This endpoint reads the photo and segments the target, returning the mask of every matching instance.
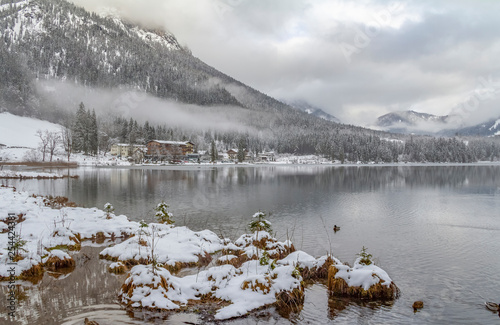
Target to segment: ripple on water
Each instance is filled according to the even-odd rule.
[[[118,305],[110,304],[88,306],[74,311],[75,315],[65,318],[61,324],[62,325],[80,325],[84,323],[85,318],[97,322],[101,325],[128,324],[143,324],[146,322],[150,322],[157,323],[158,321],[164,324],[199,324],[200,322],[199,318],[196,314],[182,313],[139,313],[134,315]]]

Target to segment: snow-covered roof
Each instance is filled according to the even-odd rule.
[[[157,140],[152,140],[149,142],[156,142],[162,144],[178,145],[182,145],[193,144],[192,142],[188,141],[175,141]]]
[[[113,144],[113,145],[121,147],[128,147],[132,145],[128,144],[120,143],[115,143],[117,144]],[[134,144],[131,146],[135,147],[142,148],[140,147],[145,147],[144,145]]]

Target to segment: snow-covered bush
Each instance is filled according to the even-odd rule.
[[[272,226],[270,222],[263,218],[267,215],[263,212],[259,211],[252,216],[253,220],[252,221],[249,225],[250,229],[252,232],[261,231],[265,231],[269,233],[273,232],[272,231]]]
[[[104,211],[106,212],[106,216],[108,220],[109,219],[111,218],[111,214],[114,212],[114,208],[112,204],[108,202],[104,206]]]
[[[359,262],[360,264],[365,265],[370,265],[373,263],[372,258],[372,254],[368,254],[367,252],[367,248],[363,246],[363,247],[360,253],[356,255],[360,257]]]
[[[156,214],[155,214],[157,218],[159,223],[168,224],[174,224],[173,215],[168,211],[168,207],[169,207],[166,203],[162,201],[162,202],[158,204],[156,208],[155,207]]]

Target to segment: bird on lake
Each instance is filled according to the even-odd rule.
[[[333,230],[335,232],[339,231],[340,230],[340,226],[334,225]]]
[[[84,325],[100,325],[95,321],[91,321],[87,318],[85,318],[84,323]]]
[[[499,304],[492,302],[485,302],[485,304],[486,308],[492,311],[500,311]]]

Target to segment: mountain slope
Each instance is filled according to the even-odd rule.
[[[16,65],[26,70],[34,77],[41,79],[56,78],[70,81],[87,86],[102,87],[130,86],[164,98],[170,98],[184,102],[205,105],[221,104],[238,105],[238,101],[226,90],[212,79],[222,75],[182,49],[173,35],[165,32],[148,31],[132,25],[126,24],[115,18],[103,18],[61,0],[27,0],[19,2],[12,6],[7,4],[0,7],[0,34],[2,38],[0,54],[7,59],[11,53],[21,54]],[[17,58],[8,58],[15,62]]]

